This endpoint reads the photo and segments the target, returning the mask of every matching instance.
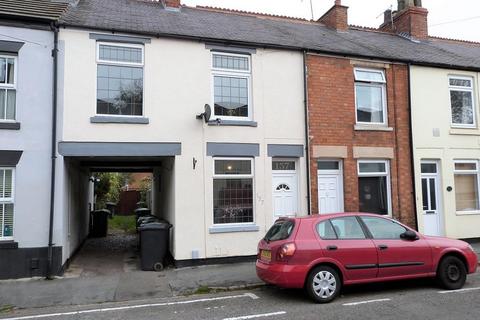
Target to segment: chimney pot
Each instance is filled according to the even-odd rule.
[[[379,29],[383,31],[399,33],[405,33],[414,38],[421,40],[428,39],[428,10],[422,7],[422,3],[421,0],[398,0],[398,11],[394,13],[391,13],[393,18],[388,20],[387,10],[384,15],[385,20]]]
[[[328,27],[332,28],[339,31],[348,31],[348,7],[342,5],[341,0],[335,0],[334,6],[327,11],[323,16],[318,19],[318,21],[324,24]]]

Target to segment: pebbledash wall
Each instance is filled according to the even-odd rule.
[[[388,195],[385,213],[412,227],[415,227],[415,215],[411,161],[408,85],[408,70],[406,65],[383,61],[367,61],[351,58],[340,58],[309,53],[307,61],[308,71],[309,129],[311,164],[312,213],[323,213],[343,211],[357,212],[361,210],[360,202],[375,198],[374,190],[359,192],[359,163],[363,161],[371,163],[386,163],[386,191]],[[360,71],[375,72],[378,77],[383,72],[385,92],[384,98],[386,116],[384,124],[370,124],[357,121],[355,78],[355,69]],[[356,81],[367,86],[372,85],[367,81]],[[336,167],[332,167],[331,161],[337,162]],[[319,164],[323,165],[325,170],[319,169]]]
[[[2,200],[1,206],[4,200],[13,204],[13,229],[7,220],[2,225],[2,216],[0,212],[0,223],[3,229],[0,235],[0,278],[11,278],[41,276],[46,274],[49,221],[50,195],[51,131],[52,107],[52,65],[53,33],[48,26],[36,26],[32,24],[29,29],[24,27],[0,26],[0,56],[15,60],[15,72],[13,89],[15,93],[15,116],[0,120],[0,170],[13,168],[13,189],[12,196]],[[61,249],[57,247],[54,250],[54,267],[58,270],[61,258]],[[4,107],[3,97],[0,108]]]
[[[155,197],[156,207],[173,225],[171,247],[172,254],[177,261],[193,259],[255,255],[258,241],[273,223],[272,160],[275,156],[295,162],[298,186],[296,216],[307,215],[307,188],[304,144],[305,140],[303,76],[303,58],[300,52],[254,48],[223,48],[215,44],[171,39],[137,37],[132,34],[120,41],[122,35],[104,35],[83,30],[66,28],[60,31],[63,88],[60,93],[63,126],[59,140],[63,142],[148,143],[173,143],[181,145],[180,152],[163,159],[161,168],[154,168],[157,175],[162,171],[165,175],[161,180],[162,193]],[[93,118],[96,114],[97,42],[128,44],[132,40],[144,48],[144,80],[143,117],[134,121],[143,123],[99,123]],[[233,52],[247,54],[251,60],[251,114],[248,122],[237,121],[206,124],[195,117],[204,110],[205,103],[213,106],[212,54],[215,50],[219,52]],[[214,162],[215,157],[252,159],[254,222],[249,224],[216,226],[213,221],[213,184]],[[78,236],[74,239],[68,236],[65,227],[77,214],[73,213],[74,208],[65,199],[58,214],[64,214],[56,230],[63,235],[64,260],[68,259],[85,235],[84,222],[70,223],[70,229],[77,228]],[[59,169],[68,176],[68,158],[59,158]],[[59,192],[69,196],[66,177],[59,184]]]
[[[480,144],[479,113],[480,92],[479,81],[479,73],[459,70],[411,66],[411,84],[413,139],[418,222],[420,231],[428,234],[448,236],[454,238],[480,238],[480,229],[479,178]],[[465,93],[462,111],[456,110],[457,117],[454,122],[452,118],[451,90]],[[468,80],[465,82],[449,82],[453,79]],[[430,182],[432,187],[427,189]]]

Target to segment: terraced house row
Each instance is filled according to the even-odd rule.
[[[152,213],[173,223],[169,249],[178,267],[217,258],[224,260],[255,256],[257,242],[278,217],[349,211],[371,212],[391,216],[430,235],[442,235],[457,238],[480,238],[480,209],[479,187],[480,159],[479,98],[480,44],[428,36],[427,10],[418,0],[399,1],[398,10],[385,12],[385,22],[377,29],[348,26],[348,8],[339,1],[317,21],[313,21],[212,8],[182,6],[179,0],[154,1],[138,0],[8,0],[0,2],[0,279],[60,274],[88,235],[89,213],[93,205],[91,172],[99,169],[152,171]]]

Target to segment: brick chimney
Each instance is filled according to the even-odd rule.
[[[384,17],[385,18],[384,22],[379,29],[383,31],[399,33],[405,33],[418,40],[426,40],[428,37],[428,22],[427,18],[428,14],[428,10],[422,7],[422,3],[421,0],[398,0],[398,11],[392,13],[390,9],[386,11]]]
[[[182,1],[178,0],[164,0],[165,7],[168,8],[180,8],[181,4],[180,2]]]
[[[317,20],[329,27],[338,31],[348,31],[348,7],[342,5],[341,0],[335,0],[334,6],[329,10],[321,17]]]

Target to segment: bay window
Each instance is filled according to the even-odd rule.
[[[135,45],[104,43],[97,43],[97,107],[96,111],[98,115],[137,116],[143,116],[143,71],[144,61],[143,46],[139,45]]]
[[[384,70],[367,69],[355,68],[354,72],[355,80],[355,91],[356,113],[356,119],[358,124],[370,124],[385,125],[387,124],[386,91],[386,82]]]
[[[359,200],[359,211],[362,212],[376,213],[382,215],[386,215],[390,214],[391,208],[389,167],[389,162],[385,160],[358,160],[358,178]]]
[[[0,228],[0,240],[7,240],[13,238],[13,225],[14,203],[14,169],[10,168],[0,168]]]
[[[450,99],[452,119],[452,126],[467,127],[476,127],[474,102],[473,85],[473,78],[467,77],[449,77],[449,83]]]
[[[476,211],[480,210],[479,201],[479,178],[478,161],[472,160],[463,160],[461,161],[455,161],[454,166],[455,200],[456,198],[456,211],[461,212]]]
[[[214,162],[213,189],[213,204],[214,224],[227,224],[250,223],[254,223],[253,198],[253,159],[216,158]]]

